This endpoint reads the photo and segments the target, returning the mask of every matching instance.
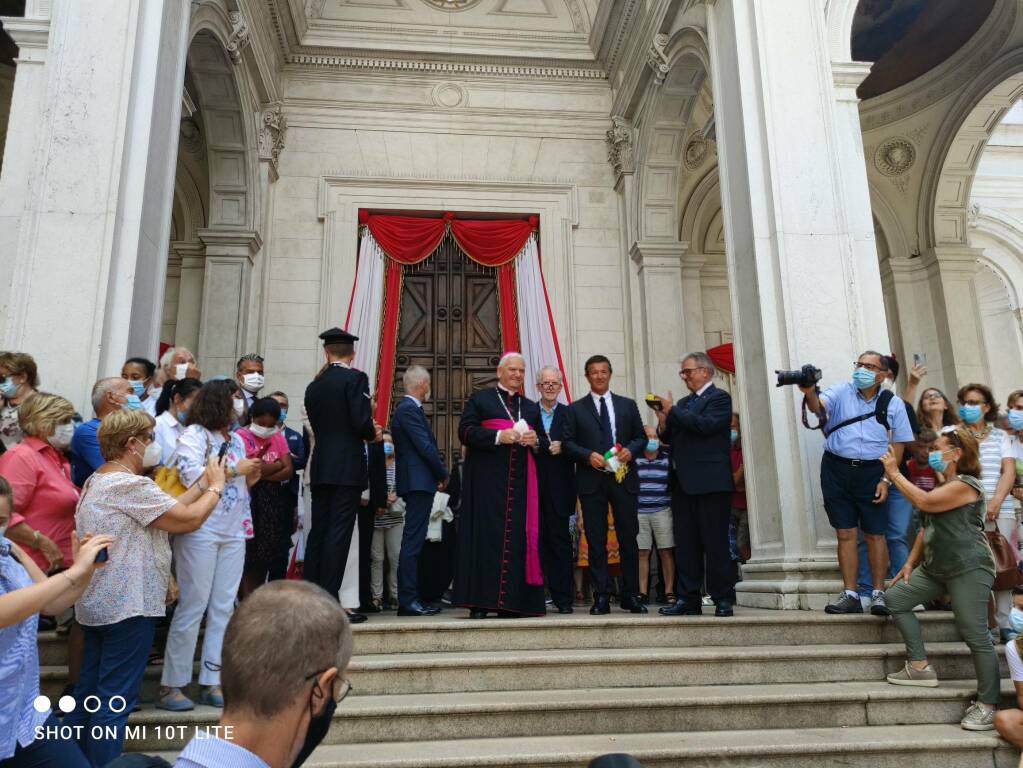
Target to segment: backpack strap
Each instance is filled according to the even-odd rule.
[[[872,418],[874,418],[888,430],[892,429],[891,428],[888,421],[888,412],[889,406],[894,396],[893,392],[889,390],[883,390],[879,395],[873,412],[868,412],[846,420],[834,426],[833,428],[824,430],[825,437],[827,437],[842,428]]]

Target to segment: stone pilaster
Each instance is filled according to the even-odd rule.
[[[203,297],[203,290],[205,267],[205,246],[200,242],[193,243],[173,242],[170,249],[180,263],[180,274],[176,324],[175,344],[182,345],[198,354]]]
[[[205,260],[198,351],[199,359],[204,375],[232,375],[237,358],[246,351],[247,335],[250,324],[250,294],[253,262],[263,242],[257,233],[219,230],[200,230],[199,235],[205,248]]]

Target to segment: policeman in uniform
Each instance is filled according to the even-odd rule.
[[[326,366],[306,389],[304,404],[314,438],[314,449],[309,462],[312,494],[311,525],[305,553],[304,579],[316,583],[337,599],[343,577],[363,489],[367,487],[368,475],[365,453],[365,441],[381,440],[381,429],[373,420],[368,378],[365,373],[351,368],[357,337],[339,328],[331,328],[318,336],[323,340]]]

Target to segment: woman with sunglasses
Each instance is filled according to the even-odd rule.
[[[1011,495],[1015,479],[1015,464],[1011,457],[1003,456],[1003,446],[1008,434],[996,426],[999,418],[999,405],[994,399],[991,390],[985,385],[971,382],[958,391],[959,415],[970,434],[978,441],[981,472],[980,478],[987,498],[986,515],[986,530],[991,531],[998,530],[1011,543],[1016,542],[1016,526],[1015,502]],[[1011,590],[1001,590],[994,593],[994,621],[992,631],[996,625],[1003,643],[1013,634],[1009,617],[1012,604]]]
[[[922,526],[909,557],[887,592],[887,604],[906,645],[908,659],[903,669],[887,676],[889,684],[922,687],[938,687],[937,673],[928,663],[919,622],[912,608],[946,594],[951,595],[954,616],[959,632],[971,650],[978,681],[978,700],[967,709],[960,725],[966,730],[991,730],[1000,693],[999,666],[987,628],[987,603],[995,572],[993,557],[984,533],[986,506],[977,441],[968,429],[962,426],[944,427],[930,448],[928,459],[930,465],[945,481],[929,493],[919,488],[901,474],[896,457],[890,449],[882,458],[886,476],[921,512]]]

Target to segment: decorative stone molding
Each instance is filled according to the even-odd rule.
[[[888,177],[899,176],[909,171],[913,166],[916,160],[917,152],[915,145],[907,138],[899,136],[890,138],[879,145],[874,154],[874,166],[883,175]]]
[[[443,61],[397,59],[321,54],[294,53],[287,57],[287,63],[297,65],[350,70],[420,72],[432,72],[456,75],[512,77],[521,77],[537,79],[556,79],[607,80],[607,74],[598,67],[568,67],[542,64],[532,65],[521,65]]]
[[[181,120],[179,132],[180,132],[180,144],[187,152],[193,155],[198,156],[202,154],[204,145],[204,141],[199,123],[192,117],[186,117]]]
[[[241,12],[237,11],[232,11],[228,14],[232,29],[225,47],[233,63],[237,64],[241,63],[243,49],[250,44],[250,29]]]
[[[606,61],[608,71],[613,72],[617,65],[623,48],[636,17],[637,12],[641,7],[640,0],[618,0],[623,5],[619,22],[612,39]]]
[[[279,102],[263,110],[258,140],[259,146],[259,155],[262,160],[269,160],[276,170],[280,154],[285,145],[285,137],[287,129],[287,121]]]
[[[670,70],[670,66],[665,52],[665,48],[668,42],[668,35],[661,33],[657,33],[654,37],[647,55],[647,64],[653,70],[655,82],[658,86],[662,84]]]
[[[41,62],[45,60],[48,46],[50,27],[50,19],[38,17],[3,17],[3,29],[12,38],[19,48],[18,55],[18,61],[33,62]]]
[[[467,89],[456,83],[448,82],[438,84],[434,87],[431,93],[431,97],[434,104],[440,107],[449,108],[453,108],[461,106],[466,103],[468,95]]]
[[[606,142],[608,146],[608,161],[612,166],[617,177],[625,173],[633,173],[635,169],[634,160],[634,141],[632,124],[622,116],[612,116],[612,127],[606,132]]]
[[[307,19],[317,19],[322,18],[324,11],[326,0],[306,0],[305,9],[305,15]]]
[[[710,153],[709,141],[705,139],[701,131],[696,131],[690,137],[685,147],[683,154],[683,161],[685,166],[689,171],[693,171],[699,168],[707,158]]]
[[[967,223],[969,228],[973,229],[977,228],[981,213],[980,205],[975,203],[969,206],[967,213]]]
[[[439,10],[450,12],[457,12],[467,10],[474,7],[479,4],[480,0],[421,0],[427,5]]]

